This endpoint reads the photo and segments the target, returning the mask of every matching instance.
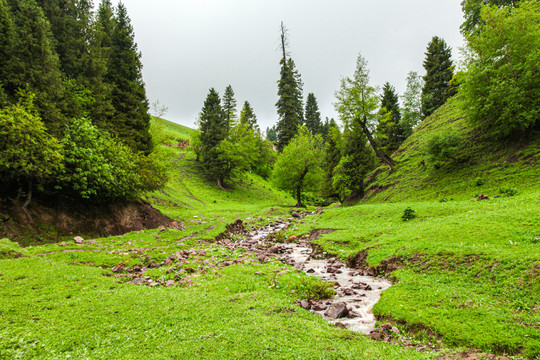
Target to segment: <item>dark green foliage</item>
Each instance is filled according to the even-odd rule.
[[[299,126],[303,124],[303,111],[301,82],[293,60],[284,58],[281,61],[281,77],[278,83],[278,93],[279,99],[276,105],[279,118],[276,129],[277,135],[277,146],[279,151],[282,151],[283,149],[297,133]]]
[[[36,95],[35,105],[44,123],[54,134],[58,135],[66,120],[62,113],[64,92],[64,87],[60,71],[58,58],[53,47],[53,40],[49,24],[41,9],[34,0],[9,0],[8,2],[15,31],[15,39],[11,54],[11,58],[4,73],[3,86],[8,97],[14,102],[18,89],[27,89]]]
[[[248,101],[245,101],[242,109],[240,115],[240,123],[249,125],[251,129],[255,131],[258,130],[257,119],[252,107],[251,106]]]
[[[442,161],[446,161],[454,158],[458,152],[463,146],[464,141],[462,136],[458,133],[453,131],[450,131],[445,133],[433,135],[426,143],[426,153],[431,162]]]
[[[276,127],[274,124],[274,126],[267,128],[265,132],[266,134],[266,139],[273,143],[275,143],[277,140],[277,136]]]
[[[443,39],[436,36],[434,36],[428,45],[425,59],[423,65],[427,74],[423,77],[424,83],[422,91],[422,116],[427,117],[430,115],[438,108],[446,102],[446,100],[456,93],[456,89],[451,83],[454,73],[454,68],[451,57],[451,50]]]
[[[476,126],[485,134],[494,139],[529,137],[540,124],[540,83],[538,79],[540,72],[540,7],[539,1],[522,1],[517,8],[508,7],[500,9],[496,7],[485,7],[482,11],[482,19],[487,23],[480,31],[471,33],[467,37],[469,53],[467,71],[461,78],[461,91],[463,95],[463,108],[470,123]]]
[[[228,85],[224,92],[222,104],[223,104],[222,108],[223,108],[228,126],[229,129],[233,127],[236,116],[236,108],[237,104],[234,92],[231,86],[232,85]]]
[[[7,4],[4,0],[0,0],[0,5],[0,92],[2,92],[0,99],[0,106],[4,105],[8,101],[7,96],[2,88],[9,85],[8,79],[12,70],[12,59],[16,38],[15,28]]]
[[[383,93],[381,97],[381,107],[379,113],[379,122],[377,128],[377,139],[382,149],[388,153],[393,153],[401,144],[405,140],[404,130],[401,125],[401,115],[398,96],[394,87],[387,82],[383,87]]]
[[[402,217],[401,217],[403,221],[408,221],[414,219],[416,216],[416,211],[409,207],[407,207],[404,211]]]
[[[313,93],[309,93],[307,97],[305,111],[305,124],[308,130],[315,134],[321,133],[322,128],[322,124],[318,105],[317,101]]]
[[[334,170],[339,163],[342,156],[342,135],[339,128],[333,119],[332,119],[329,124],[328,134],[326,138],[326,148],[323,166],[324,175],[322,187],[322,194],[326,197],[332,197],[337,196],[333,186],[333,180]]]
[[[51,30],[55,39],[54,44],[55,50],[59,57],[61,70],[69,78],[81,80],[86,73],[90,60],[89,48],[90,24],[92,16],[92,3],[87,0],[70,1],[60,0],[37,0],[49,22],[51,25]]]
[[[111,39],[111,47],[108,62],[107,72],[105,79],[112,87],[111,99],[115,110],[114,115],[104,127],[135,151],[140,151],[147,154],[151,152],[152,146],[151,137],[149,133],[150,120],[149,107],[142,75],[141,55],[138,51],[134,38],[133,28],[124,5],[120,3],[117,9],[115,26]]]
[[[482,19],[481,14],[481,10],[483,5],[493,5],[501,8],[504,7],[513,7],[517,5],[521,0],[462,0],[461,5],[464,15],[465,20],[461,27],[462,32],[466,35],[475,32],[479,31],[484,24],[485,26],[485,19]]]
[[[343,134],[343,155],[335,168],[332,180],[332,184],[335,192],[341,201],[351,194],[360,197],[364,197],[364,180],[368,172],[372,170],[375,164],[373,154],[369,146],[365,135],[360,126],[354,125],[346,128]]]
[[[203,166],[206,173],[213,178],[217,180],[218,186],[222,186],[224,180],[229,177],[231,170],[226,160],[221,156],[222,152],[219,148],[220,143],[228,137],[228,126],[225,114],[221,106],[221,102],[218,94],[212,87],[209,91],[198,120],[200,133],[199,138],[200,144],[196,150],[199,160]]]

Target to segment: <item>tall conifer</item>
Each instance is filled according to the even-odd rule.
[[[218,186],[222,187],[224,180],[230,175],[230,170],[227,166],[227,164],[220,156],[221,153],[218,146],[228,135],[226,115],[221,106],[221,102],[218,93],[212,88],[209,92],[205,101],[198,120],[200,133],[199,137],[200,141],[200,146],[198,150],[198,157],[208,175],[216,179]]]
[[[152,148],[151,137],[149,131],[150,122],[149,107],[142,75],[141,55],[138,50],[135,42],[133,28],[124,5],[119,3],[116,14],[115,25],[111,40],[111,46],[105,81],[112,85],[111,99],[115,110],[114,116],[106,126],[108,130],[117,136],[134,150],[149,153]]]
[[[224,91],[223,100],[223,110],[225,114],[228,129],[232,128],[233,125],[236,118],[236,108],[237,104],[234,92],[231,85],[228,85]]]
[[[58,135],[67,121],[62,113],[64,90],[59,64],[58,57],[53,48],[53,39],[49,23],[44,15],[42,10],[34,0],[9,0],[8,3],[16,34],[14,45],[11,54],[10,72],[5,80],[4,88],[7,94],[13,98],[16,96],[18,89],[28,89],[36,95],[36,106],[45,124],[54,134]]]
[[[313,93],[309,93],[307,97],[305,111],[304,115],[305,117],[305,124],[309,131],[314,134],[321,133],[322,129],[322,124],[318,104],[316,98]]]
[[[242,109],[240,115],[240,123],[247,124],[248,124],[253,131],[258,130],[257,119],[252,107],[248,101],[245,101]]]
[[[427,117],[446,102],[446,100],[455,94],[455,89],[450,83],[453,76],[453,65],[451,57],[451,50],[443,39],[436,36],[434,36],[428,45],[425,60],[423,64],[427,74],[423,77],[424,81],[424,86],[422,90],[422,113],[424,117]]]
[[[393,153],[401,144],[405,140],[404,131],[400,123],[401,117],[401,113],[399,107],[399,100],[395,88],[387,82],[383,86],[383,93],[381,97],[381,108],[379,114],[380,115],[377,130],[380,146],[388,153]]]

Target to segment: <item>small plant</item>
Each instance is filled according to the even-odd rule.
[[[299,293],[303,295],[306,299],[311,300],[316,300],[332,298],[335,295],[334,284],[330,282],[327,282],[315,277],[309,277],[300,279],[301,284],[299,287]]]
[[[267,236],[267,240],[276,242],[277,243],[286,243],[288,239],[287,238],[284,234],[283,231],[279,231],[277,232],[271,233]]]
[[[463,137],[455,131],[451,131],[443,134],[435,135],[428,140],[425,148],[425,152],[429,160],[434,163],[441,161],[443,162],[447,160],[454,159],[458,152],[463,146]]]
[[[483,179],[479,178],[478,177],[475,181],[475,185],[477,186],[481,186],[485,184],[483,183],[485,183]]]
[[[416,211],[409,207],[407,207],[404,211],[404,212],[401,218],[402,218],[403,221],[408,221],[415,218],[416,216]]]
[[[448,199],[444,197],[440,199],[439,202],[442,203],[448,202]]]
[[[509,197],[517,195],[518,192],[516,188],[510,187],[506,188],[504,187],[500,187],[499,189],[499,193],[502,195]]]

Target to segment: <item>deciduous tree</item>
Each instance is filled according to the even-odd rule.
[[[313,135],[304,127],[300,127],[298,134],[292,139],[279,156],[274,167],[273,179],[277,187],[282,189],[291,191],[297,202],[296,207],[303,207],[301,196],[302,192],[306,190],[319,190],[322,177],[322,168],[321,170],[324,144],[321,135]]]

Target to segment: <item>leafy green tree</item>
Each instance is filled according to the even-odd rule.
[[[343,136],[343,153],[339,162],[334,169],[332,180],[332,184],[336,195],[341,203],[347,196],[351,196],[362,198],[364,195],[364,180],[368,172],[372,170],[374,166],[374,161],[372,153],[367,143],[367,139],[360,126],[356,123],[352,123],[352,126],[345,129]]]
[[[9,72],[4,80],[4,89],[9,98],[14,103],[19,89],[27,89],[36,95],[35,104],[42,120],[50,131],[58,135],[67,121],[61,110],[65,104],[63,100],[65,90],[60,70],[58,57],[53,48],[53,39],[49,24],[41,9],[34,0],[8,0],[8,5],[16,34],[9,64]]]
[[[368,140],[378,158],[392,170],[394,165],[394,162],[377,143],[372,134],[371,128],[375,126],[378,117],[379,99],[376,93],[377,91],[373,86],[369,85],[369,71],[367,67],[367,61],[359,54],[356,64],[356,69],[352,77],[346,77],[341,80],[341,87],[336,93],[336,97],[337,101],[334,105],[341,119],[346,126],[351,128],[359,126]]]
[[[407,84],[406,89],[402,97],[402,101],[403,105],[402,110],[402,117],[400,123],[403,129],[405,138],[408,138],[412,134],[413,128],[422,120],[421,103],[421,93],[423,86],[423,80],[416,72],[412,71],[407,74]]]
[[[228,85],[225,90],[223,96],[222,102],[223,106],[223,110],[225,114],[229,130],[231,128],[232,128],[236,119],[236,110],[237,102],[235,98],[235,94],[231,86],[232,85]]]
[[[240,115],[240,123],[243,124],[248,124],[253,131],[258,131],[257,119],[252,107],[248,101],[245,101],[242,109]]]
[[[519,7],[513,8],[484,7],[481,13],[482,19],[485,24],[480,32],[474,32],[467,36],[468,57],[467,62],[467,71],[460,80],[463,97],[463,108],[468,115],[467,119],[489,136],[496,139],[512,137],[523,137],[540,125],[540,83],[538,79],[540,71],[540,3],[536,1],[521,1]]]
[[[34,94],[25,94],[16,104],[0,110],[0,185],[8,186],[13,183],[17,184],[20,195],[26,187],[26,201],[21,205],[24,212],[32,199],[33,186],[37,183],[51,182],[62,167],[61,147],[58,141],[48,133],[43,123],[34,109],[33,102]]]
[[[151,157],[139,156],[121,142],[113,138],[106,132],[93,125],[88,118],[75,119],[66,129],[61,143],[63,146],[64,166],[58,177],[59,182],[65,191],[76,197],[99,203],[117,201],[134,200],[145,191],[155,190],[163,186],[167,178],[161,165]]]
[[[197,155],[207,174],[216,180],[219,187],[223,187],[224,180],[228,178],[231,172],[231,168],[230,164],[222,155],[222,151],[219,146],[221,142],[227,138],[228,134],[228,126],[226,116],[221,106],[219,94],[212,88],[209,92],[202,108],[198,121],[200,133],[199,138],[199,147],[196,149]]]
[[[225,163],[225,167],[230,170],[230,177],[234,179],[240,179],[245,172],[251,170],[255,165],[259,156],[259,144],[258,137],[248,123],[239,123],[231,128],[227,137],[218,144],[219,159]]]
[[[305,124],[309,131],[315,134],[321,133],[322,122],[321,121],[319,109],[317,101],[313,93],[309,93],[307,97],[305,111],[304,115],[305,117]]]
[[[114,116],[109,121],[105,128],[134,150],[149,154],[152,149],[152,143],[149,131],[150,123],[149,107],[142,75],[141,55],[137,49],[135,41],[133,28],[124,5],[119,3],[117,10],[114,30],[111,39],[111,48],[108,60],[107,73],[105,77],[107,83],[112,85],[111,99],[115,110]]]
[[[14,26],[8,6],[4,0],[0,0],[0,107],[7,105],[8,99],[7,93],[5,93],[4,86],[9,86],[9,78],[12,71],[12,64],[14,48],[16,40],[16,34]]]
[[[428,117],[437,109],[441,106],[451,97],[456,93],[456,89],[451,83],[454,73],[454,68],[451,56],[451,50],[443,39],[436,36],[434,36],[428,45],[425,59],[423,65],[427,74],[423,77],[424,83],[422,91],[422,113],[424,117]]]
[[[274,167],[273,178],[274,182],[278,188],[291,191],[297,202],[296,207],[303,207],[301,196],[302,192],[308,190],[319,190],[322,179],[321,159],[323,158],[324,143],[320,134],[314,135],[309,132],[305,127],[300,127],[298,133],[283,150],[279,156]]]
[[[323,169],[324,174],[322,186],[322,195],[326,197],[337,197],[341,200],[338,193],[337,194],[333,186],[333,182],[334,170],[341,160],[343,143],[341,131],[333,119],[332,119],[329,124],[328,134],[326,138],[326,145],[324,154]]]
[[[286,36],[285,29],[282,22],[282,31],[281,35],[283,56],[280,62],[281,67],[280,78],[278,82],[278,101],[276,105],[279,118],[276,129],[277,135],[277,147],[280,152],[283,149],[296,134],[299,126],[303,124],[303,109],[302,82],[299,74],[292,59],[287,57],[286,45],[287,41]]]
[[[381,147],[388,153],[393,153],[401,144],[405,140],[404,131],[400,124],[401,116],[401,112],[399,106],[398,96],[394,87],[387,82],[383,86],[383,93],[381,97],[381,107],[379,111],[379,122],[377,128],[377,136]]]
[[[478,31],[485,23],[481,17],[481,10],[482,6],[487,5],[492,5],[500,7],[513,7],[517,5],[521,0],[462,0],[461,5],[464,15],[465,20],[461,27],[462,32],[466,35]]]

